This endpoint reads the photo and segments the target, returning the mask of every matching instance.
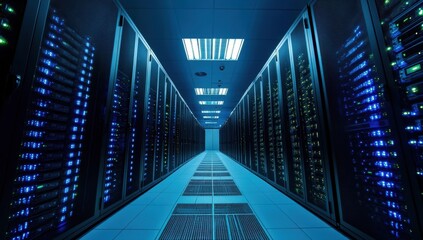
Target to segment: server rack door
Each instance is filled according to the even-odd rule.
[[[123,198],[124,192],[124,183],[125,167],[127,154],[126,154],[128,139],[128,135],[130,111],[132,79],[136,36],[133,28],[125,21],[121,21],[122,27],[122,31],[117,72],[111,83],[107,111],[108,109],[108,120],[107,135],[105,141],[105,150],[104,179],[103,200],[104,208],[109,207]]]
[[[163,136],[164,108],[165,88],[165,74],[163,70],[159,67],[159,73],[157,85],[157,102],[156,106],[157,118],[155,125],[156,130],[155,143],[154,142],[155,147],[154,164],[154,180],[159,179],[161,175],[163,164],[163,144],[162,140]]]
[[[388,78],[392,91],[398,100],[393,101],[400,104],[395,105],[397,114],[397,120],[400,124],[400,129],[403,129],[402,134],[402,142],[405,144],[406,162],[409,167],[409,173],[412,186],[415,185],[414,197],[418,210],[417,215],[421,216],[420,221],[421,229],[423,229],[423,134],[422,136],[423,108],[422,86],[423,66],[422,48],[423,46],[423,32],[421,27],[423,24],[423,2],[415,0],[413,1],[391,1],[384,3],[376,3],[378,16],[373,19],[377,30],[382,30],[381,38],[384,42],[380,48],[385,54],[385,58],[389,59],[385,64],[391,73],[392,78]]]
[[[177,167],[180,166],[181,162],[181,157],[182,159],[181,152],[181,140],[182,142],[181,135],[181,126],[182,122],[181,115],[181,102],[182,102],[179,95],[177,95],[176,112],[176,134],[175,139],[176,143],[176,149],[175,153],[176,157],[176,163]]]
[[[276,152],[274,134],[275,134],[274,129],[273,102],[271,90],[269,71],[269,66],[265,68],[262,74],[263,94],[264,117],[265,121],[264,122],[265,130],[266,154],[267,178],[274,182],[276,177],[276,155],[275,157]]]
[[[317,79],[314,54],[310,39],[310,28],[308,18],[308,13],[305,13],[300,21],[293,30],[291,34],[293,59],[296,79],[299,111],[301,136],[303,139],[302,151],[304,172],[304,177],[306,185],[306,202],[324,212],[329,213],[328,181],[330,181],[329,172],[327,155],[326,146],[324,142],[324,124],[322,120],[320,93],[319,83]]]
[[[380,239],[420,239],[415,228],[416,222],[412,215],[414,211],[412,204],[408,201],[410,197],[409,187],[404,168],[403,156],[394,123],[390,100],[386,88],[386,82],[377,52],[375,39],[367,11],[368,7],[365,1],[350,1],[340,4],[336,1],[316,1],[312,6],[319,52],[321,69],[323,80],[326,103],[333,149],[341,225],[346,229],[362,237]],[[343,21],[348,14],[350,21]]]
[[[289,38],[282,46],[279,52],[281,59],[281,68],[282,82],[284,82],[283,90],[286,98],[286,125],[289,130],[285,131],[289,134],[285,139],[289,139],[288,148],[288,159],[289,184],[289,192],[293,194],[300,199],[304,199],[304,189],[305,185],[304,180],[303,152],[301,151],[302,145],[302,141],[300,133],[300,123],[298,103],[299,101],[299,97],[297,93],[297,88],[295,71],[293,67],[293,58],[291,50],[291,39]]]
[[[175,170],[176,166],[176,161],[175,150],[176,144],[175,146],[176,140],[175,142],[176,128],[176,102],[177,100],[174,87],[170,85],[171,89],[170,100],[170,104],[169,135],[169,171]]]
[[[241,104],[242,111],[241,112],[242,116],[241,123],[242,144],[243,163],[244,166],[247,166],[247,162],[249,161],[249,149],[247,143],[248,136],[247,135],[247,126],[246,128],[247,123],[246,106],[246,100],[247,99],[243,98]]]
[[[252,169],[252,164],[254,160],[254,149],[253,120],[252,120],[254,116],[253,115],[251,102],[250,97],[251,99],[251,90],[247,93],[246,98],[246,103],[247,123],[247,137],[248,135],[247,142],[247,149],[249,157],[247,161],[247,167],[251,169]]]
[[[126,194],[127,196],[139,190],[140,188],[141,169],[142,149],[142,145],[144,121],[144,114],[146,77],[148,50],[139,38],[137,41],[136,49],[134,74],[134,81],[132,82],[130,116],[130,132],[129,136],[130,138],[128,146],[128,163],[126,169],[127,174],[126,181]]]
[[[14,115],[18,116],[13,124],[1,128],[9,128],[15,132],[17,144],[9,149],[9,157],[3,160],[15,166],[8,173],[4,191],[2,191],[1,236],[7,239],[47,239],[67,235],[66,231],[82,222],[91,218],[97,213],[96,201],[97,193],[96,189],[100,163],[98,153],[102,147],[94,141],[96,129],[96,114],[102,110],[99,106],[95,105],[96,101],[103,103],[104,80],[109,78],[117,14],[117,9],[112,1],[69,2],[57,1],[43,1],[38,10],[32,48],[28,50],[27,68],[20,85],[13,97],[17,99]],[[94,15],[91,10],[94,5],[99,8]],[[109,16],[100,23],[96,18]],[[87,25],[86,22],[93,22],[95,25]],[[79,17],[73,18],[77,13]]]
[[[265,122],[263,96],[263,78],[261,77],[255,82],[256,88],[255,86],[256,96],[256,105],[258,129],[258,145],[259,149],[258,168],[258,173],[262,175],[263,176],[267,176],[267,155],[266,157],[267,150],[267,146],[265,136]]]
[[[165,88],[164,116],[163,125],[163,155],[162,159],[163,163],[162,168],[162,173],[160,174],[164,175],[168,173],[169,171],[169,143],[170,131],[171,103],[171,89],[172,85],[170,84],[169,79],[166,79]]]
[[[156,129],[157,114],[156,114],[158,75],[159,67],[156,61],[155,61],[150,54],[150,61],[151,65],[150,72],[149,86],[146,90],[147,102],[146,106],[147,116],[146,122],[144,143],[143,170],[143,186],[146,186],[153,182],[154,176],[154,155],[155,151]]]
[[[269,64],[269,76],[271,93],[272,101],[272,111],[274,136],[273,136],[275,152],[275,183],[284,188],[286,187],[286,158],[284,157],[285,147],[283,146],[284,138],[283,138],[281,106],[282,102],[281,101],[282,95],[278,62],[277,54]]]
[[[259,143],[259,128],[257,110],[258,107],[255,99],[256,99],[256,88],[255,84],[251,87],[250,104],[252,112],[252,123],[253,135],[254,157],[252,163],[252,167],[251,169],[256,172],[258,172],[258,170],[259,162],[258,164],[260,154]]]

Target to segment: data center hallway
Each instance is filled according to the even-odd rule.
[[[101,223],[81,238],[82,240],[107,239],[119,239],[123,240],[138,239],[292,239],[300,240],[305,239],[348,239],[340,233],[261,179],[219,151],[205,151],[197,156],[160,183]]]

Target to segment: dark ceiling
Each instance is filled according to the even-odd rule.
[[[141,0],[121,0],[122,4],[150,46],[179,91],[199,121],[206,128],[215,128],[224,123],[250,84],[256,77],[286,32],[308,1],[304,0],[157,0],[153,1]],[[243,47],[238,61],[188,61],[183,47],[182,38],[241,38],[245,39]],[[193,88],[202,87],[218,87],[218,84],[229,89],[227,96],[196,96]],[[205,125],[201,110],[221,110],[220,118],[217,125]],[[224,100],[224,106],[200,106],[198,100]],[[194,72],[207,72],[207,77],[197,77]],[[226,68],[222,71],[218,68],[222,65]]]

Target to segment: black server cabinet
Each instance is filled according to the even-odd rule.
[[[181,140],[182,142],[181,135],[181,127],[182,123],[181,114],[181,108],[182,102],[180,97],[177,93],[175,105],[176,107],[175,111],[176,113],[176,122],[175,133],[176,131],[175,138],[175,149],[176,167],[177,167],[181,165],[182,158],[181,153]]]
[[[291,28],[279,49],[279,66],[282,85],[281,88],[283,97],[282,102],[285,116],[282,125],[286,128],[285,132],[286,146],[287,165],[288,169],[288,192],[307,206],[326,219],[333,221],[335,217],[333,207],[330,167],[325,139],[325,127],[323,119],[320,91],[320,85],[318,81],[310,29],[308,12],[304,11]]]
[[[398,100],[395,103],[397,120],[400,124],[402,134],[401,138],[405,148],[406,165],[408,165],[410,178],[414,192],[414,200],[417,206],[418,216],[420,216],[420,225],[423,230],[423,136],[422,132],[423,112],[423,83],[422,79],[423,73],[423,58],[422,54],[423,48],[423,1],[402,1],[376,2],[378,16],[374,18],[375,25],[376,29],[382,30],[382,43],[380,48],[388,60],[385,65],[389,68],[388,73],[392,73],[389,78],[392,91]]]
[[[156,61],[155,61],[150,54],[150,76],[148,82],[146,86],[146,94],[147,98],[146,107],[147,114],[146,115],[146,119],[144,143],[143,166],[143,174],[142,185],[146,186],[153,182],[154,178],[155,149],[156,133],[157,135],[156,129],[157,113],[156,115],[157,103],[157,93],[158,79],[159,67]]]
[[[144,114],[146,77],[147,65],[148,50],[140,39],[138,38],[135,51],[136,55],[134,71],[134,81],[132,82],[131,91],[130,120],[129,119],[130,124],[128,150],[128,162],[126,168],[126,197],[136,192],[140,189],[141,174],[142,145],[144,120]]]
[[[279,51],[279,55],[281,59],[281,63],[285,66],[281,66],[282,83],[284,83],[283,90],[286,97],[286,111],[287,121],[285,125],[288,129],[287,132],[289,137],[288,150],[289,155],[288,160],[289,182],[288,190],[291,193],[302,199],[304,198],[304,176],[303,153],[301,150],[302,144],[302,140],[300,134],[300,115],[297,103],[299,102],[295,74],[292,63],[293,61],[292,55],[290,50],[291,42],[291,38],[282,45]]]
[[[282,98],[282,94],[280,80],[279,68],[278,64],[277,55],[273,57],[268,66],[269,70],[270,92],[272,100],[272,113],[273,135],[273,139],[275,163],[275,183],[280,186],[284,188],[286,187],[286,159],[284,155],[285,148],[284,143],[282,127],[282,104],[281,100]]]
[[[320,94],[319,84],[317,80],[314,53],[311,44],[311,34],[308,21],[308,15],[306,12],[292,30],[291,35],[292,58],[294,67],[294,75],[296,79],[296,83],[298,115],[300,123],[299,128],[302,144],[301,146],[303,166],[303,179],[305,182],[306,195],[304,196],[306,201],[324,212],[329,213],[328,181],[330,181],[328,163],[327,158],[326,145],[324,141],[324,124],[322,120]]]
[[[271,181],[275,181],[276,175],[276,158],[275,153],[276,151],[274,137],[273,100],[271,92],[271,88],[269,72],[269,67],[266,67],[262,73],[263,98],[264,116],[264,139],[266,143],[266,155],[265,153],[266,159],[266,177]]]
[[[158,179],[162,176],[163,160],[163,148],[164,118],[164,111],[165,89],[165,80],[166,76],[162,68],[159,68],[159,73],[158,78],[157,85],[156,115],[155,131],[156,135],[155,134],[154,153],[154,180]]]
[[[267,155],[266,157],[267,149],[265,135],[265,131],[266,131],[264,123],[265,121],[264,111],[263,98],[263,81],[261,76],[255,83],[255,99],[257,119],[257,129],[258,135],[257,133],[258,140],[257,138],[258,148],[258,173],[263,176],[267,176]]]
[[[175,155],[176,147],[176,110],[177,96],[175,88],[171,85],[169,86],[171,89],[170,96],[170,101],[169,132],[169,171],[173,171],[176,167],[176,153]]]
[[[415,210],[410,199],[411,195],[404,162],[404,157],[398,137],[398,131],[394,124],[392,107],[390,101],[391,94],[387,91],[387,84],[377,48],[373,29],[371,25],[368,4],[364,1],[348,1],[341,4],[337,1],[326,0],[313,3],[311,7],[315,23],[314,25],[317,38],[326,106],[330,129],[335,167],[337,196],[339,204],[340,223],[343,228],[358,236],[365,238],[386,239],[420,239],[414,214]],[[407,92],[404,87],[404,92],[413,95],[411,89]],[[346,16],[350,16],[348,21],[344,21]],[[400,85],[405,83],[398,81]],[[410,76],[414,75],[409,71]]]
[[[250,89],[249,95],[249,99],[251,111],[252,135],[253,149],[253,156],[251,165],[251,169],[256,172],[258,172],[258,164],[260,151],[259,146],[259,130],[257,114],[257,108],[256,99],[255,101],[256,95],[255,85],[254,83]]]
[[[171,102],[171,88],[172,86],[169,80],[170,79],[166,79],[165,88],[165,94],[164,109],[163,130],[163,135],[162,133],[163,139],[163,148],[162,163],[161,175],[166,175],[169,171],[169,142],[170,132]]]
[[[300,175],[303,171],[293,171],[294,169],[293,161],[300,157],[299,146],[298,148],[299,142],[296,125],[298,125],[297,114],[295,106],[295,94],[293,84],[290,53],[289,48],[289,38],[283,42],[278,51],[278,60],[280,76],[280,84],[279,86],[281,97],[279,102],[281,111],[281,133],[284,140],[282,143],[282,148],[284,149],[283,156],[285,160],[286,172],[285,181],[284,186],[286,190],[293,190],[296,183],[302,186],[302,176]]]
[[[114,78],[110,81],[110,86],[108,104],[108,114],[107,135],[105,139],[105,143],[103,201],[104,209],[123,199],[124,193],[124,182],[125,168],[127,156],[127,146],[129,137],[130,115],[131,93],[134,58],[136,36],[135,32],[128,22],[122,18],[119,23],[122,30],[121,36],[120,47],[117,70]]]
[[[4,176],[6,181],[2,185],[0,221],[1,238],[12,239],[48,239],[59,236],[80,223],[93,217],[96,213],[96,199],[102,195],[96,191],[100,163],[98,154],[102,145],[95,143],[93,134],[97,132],[95,117],[101,110],[106,89],[104,82],[109,78],[117,14],[117,9],[112,1],[78,1],[70,3],[59,1],[44,1],[37,7],[36,20],[32,18],[31,23],[37,22],[31,39],[34,47],[27,49],[28,61],[16,62],[20,65],[24,64],[26,68],[21,74],[22,81],[6,104],[13,107],[0,115],[3,123],[5,118],[10,122],[1,126],[2,136],[9,140],[9,148],[1,149],[3,161],[9,163],[1,166],[8,171]],[[96,18],[109,16],[100,23]],[[99,9],[94,15],[91,10],[94,6]],[[25,27],[23,36],[29,33]],[[94,25],[86,25],[92,21]],[[79,18],[73,18],[77,13]],[[26,21],[22,26],[27,27]]]
[[[246,119],[247,123],[246,126],[247,130],[246,128],[247,140],[246,138],[247,144],[247,148],[248,154],[247,152],[248,157],[246,165],[249,169],[252,169],[255,156],[254,142],[253,127],[253,118],[252,103],[250,99],[251,97],[251,90],[249,90],[245,96],[246,106],[246,115],[247,113]]]

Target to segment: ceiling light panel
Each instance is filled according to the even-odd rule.
[[[200,111],[204,114],[219,114],[222,112],[219,110],[215,110],[217,111],[211,110],[202,110],[204,111]]]
[[[198,95],[227,95],[228,89],[229,88],[195,88],[195,94]]]
[[[203,116],[204,119],[219,119],[219,116]]]
[[[234,61],[238,60],[241,50],[243,45],[244,39],[215,39],[217,38],[210,39],[184,38],[182,39],[186,55],[188,60],[199,60]]]
[[[199,104],[202,105],[223,105],[224,103],[224,101],[199,101]]]
[[[210,122],[206,121],[205,124],[217,124],[217,122]]]

